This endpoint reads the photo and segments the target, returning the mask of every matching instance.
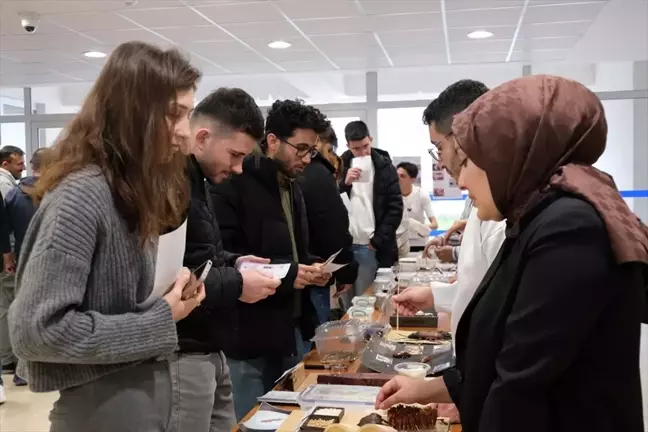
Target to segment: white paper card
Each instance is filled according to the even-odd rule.
[[[288,418],[289,414],[280,413],[272,411],[263,410],[259,410],[254,416],[244,423],[244,426],[252,430],[266,430],[273,431],[279,429],[283,422]]]
[[[363,156],[357,157],[352,159],[352,168],[361,168],[362,172],[357,182],[366,183],[371,180],[369,176],[372,162],[371,156]]]
[[[141,309],[147,309],[159,298],[164,296],[170,289],[182,271],[186,242],[187,219],[181,226],[172,232],[160,236],[158,242],[156,264],[154,285],[153,290],[147,299],[142,303],[137,306]]]
[[[419,237],[424,238],[428,238],[430,235],[430,229],[429,225],[424,224],[412,218],[409,218],[409,223],[410,233],[415,234]]]
[[[240,265],[240,270],[256,270],[267,274],[274,278],[278,279],[282,279],[286,276],[290,269],[291,265],[290,263],[286,264],[264,264],[249,262],[245,262]]]
[[[346,266],[348,264],[340,264],[330,263],[323,267],[323,271],[326,273],[333,273],[338,270]]]
[[[347,212],[350,212],[351,210],[351,205],[349,197],[347,193],[342,193],[341,196],[342,201],[345,206],[347,210]]]

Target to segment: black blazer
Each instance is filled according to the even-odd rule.
[[[535,207],[521,222],[518,235],[509,230],[501,250],[460,320],[456,336],[456,368],[445,373],[444,380],[460,412],[464,432],[559,432],[564,431],[643,432],[639,363],[640,323],[644,302],[641,269],[635,265],[619,266],[614,259],[605,225],[595,209],[585,201],[556,192]]]
[[[373,148],[371,155],[374,171],[373,196],[373,206],[375,222],[375,228],[374,235],[371,240],[371,244],[376,250],[376,258],[380,267],[392,267],[398,260],[398,250],[396,238],[396,231],[402,220],[403,212],[403,200],[398,180],[398,175],[389,155],[386,151]],[[345,167],[340,186],[340,191],[349,194],[349,199],[352,187],[345,184],[346,175],[354,155],[350,151],[346,151],[341,157]]]
[[[295,339],[295,327],[299,325],[304,339],[311,338],[318,321],[310,297],[309,288],[298,290],[293,287],[299,265],[292,258],[292,248],[288,225],[281,203],[277,167],[273,160],[261,155],[250,155],[243,161],[243,174],[235,176],[220,184],[210,186],[213,206],[221,232],[224,249],[231,252],[246,255],[250,254],[271,259],[272,263],[292,263],[290,270],[275,294],[255,304],[237,303],[236,314],[232,314],[230,336],[224,350],[227,356],[237,359],[278,356],[288,356],[297,354]],[[298,185],[294,182],[291,187],[293,223],[299,263],[311,264],[316,260],[308,251],[308,229],[302,195]]]
[[[352,284],[357,280],[358,264],[354,259],[352,248],[353,239],[349,231],[349,221],[348,212],[340,196],[334,176],[334,167],[322,156],[318,154],[304,170],[298,181],[304,197],[309,230],[309,249],[312,254],[325,259],[342,249],[334,262],[340,264],[348,264],[333,274],[337,283]]]

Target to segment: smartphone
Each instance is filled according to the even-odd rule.
[[[196,278],[196,282],[198,285],[203,283],[206,279],[213,264],[211,260],[206,260],[202,265],[197,268],[192,272],[193,274]]]
[[[198,288],[206,279],[213,264],[211,260],[207,260],[192,272],[191,276],[189,281],[183,290],[182,300],[186,300],[194,296]]]

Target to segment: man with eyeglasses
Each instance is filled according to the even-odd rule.
[[[431,286],[412,286],[393,298],[394,303],[402,315],[410,316],[421,310],[426,310],[433,307],[439,312],[451,312],[451,332],[455,334],[461,317],[498,252],[505,238],[506,222],[480,221],[477,217],[477,209],[468,201],[461,222],[454,224],[452,230],[462,232],[461,237],[456,280],[452,283],[433,282]],[[465,159],[458,156],[456,150],[456,143],[452,134],[452,124],[454,116],[464,110],[489,90],[483,83],[472,80],[461,80],[449,86],[424,110],[423,123],[428,126],[432,147],[429,151],[435,161],[448,171],[453,178],[457,179]],[[458,413],[454,405],[439,406],[439,410],[445,416],[458,419]],[[433,239],[428,247],[438,251],[447,243],[449,236]]]
[[[317,315],[310,296],[310,286],[326,286],[331,276],[323,272],[315,257],[309,253],[307,216],[301,190],[295,180],[317,153],[318,138],[331,124],[320,111],[299,101],[286,100],[275,102],[267,114],[264,137],[258,150],[243,160],[243,173],[220,184],[210,186],[213,206],[221,232],[224,249],[232,253],[268,257],[272,264],[288,264],[289,268],[275,294],[254,304],[238,303],[224,351],[227,357],[232,381],[236,415],[239,420],[256,405],[258,397],[271,390],[283,372],[299,363],[310,346],[310,340],[318,323]]]

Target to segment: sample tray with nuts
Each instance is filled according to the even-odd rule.
[[[299,429],[300,432],[322,432],[331,425],[339,424],[344,416],[345,411],[343,408],[327,407],[314,407],[304,419]]]

